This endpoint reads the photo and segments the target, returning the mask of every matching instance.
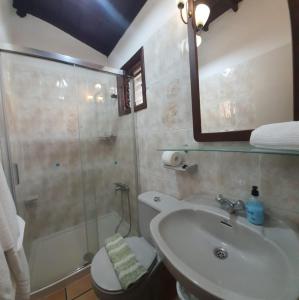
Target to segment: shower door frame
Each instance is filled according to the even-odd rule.
[[[112,75],[119,76],[126,76],[125,71],[101,65],[90,62],[77,58],[57,53],[34,49],[32,48],[22,47],[4,43],[5,44],[0,44],[0,53],[8,53],[37,58],[69,65],[75,67],[79,67]],[[11,151],[8,136],[9,135],[5,111],[5,106],[6,100],[5,98],[2,74],[0,71],[0,100],[2,105],[3,115],[4,134],[5,144],[5,151],[2,158],[9,167],[8,169],[9,173],[8,174],[14,201],[17,207],[15,185],[15,181],[12,170],[12,166]],[[90,264],[87,263],[73,271],[72,273],[38,290],[32,292],[31,296],[36,297],[62,284],[71,277],[76,276],[82,272],[84,272],[89,268]],[[136,169],[138,162],[138,154],[136,140],[135,126],[133,126],[134,144],[136,155]],[[137,191],[139,190],[138,185],[138,171],[136,174]],[[132,111],[133,115],[133,123],[135,123],[134,111]],[[134,106],[135,99],[131,102]],[[132,87],[134,90],[134,81]],[[131,79],[131,75],[127,77]]]
[[[70,65],[77,66],[93,70],[99,71],[113,75],[126,75],[123,70],[116,69],[86,61],[81,59],[61,54],[42,50],[32,49],[34,48],[21,47],[10,44],[3,43],[2,45],[0,42],[0,52],[4,52],[9,53],[16,54],[48,60],[63,63]]]
[[[19,46],[7,43],[0,43],[0,53],[7,53],[21,55],[35,58],[44,59],[50,61],[66,64],[75,67],[80,67],[91,70],[97,71],[108,74],[118,76],[125,76],[126,74],[124,70],[113,68],[90,62],[74,57],[58,53],[45,51],[27,47]],[[0,72],[0,100],[2,104],[0,107],[2,106],[3,114],[3,121],[6,145],[4,145],[5,149],[2,158],[9,167],[8,170],[9,182],[15,203],[17,207],[16,199],[16,195],[14,178],[11,168],[12,163],[11,158],[11,151],[10,146],[8,142],[8,131],[5,113],[5,97],[3,93],[4,88],[3,85],[2,75]],[[134,133],[136,138],[135,131]],[[1,62],[0,65],[1,68]]]

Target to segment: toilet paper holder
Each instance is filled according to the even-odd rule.
[[[176,167],[165,165],[163,165],[164,168],[180,172],[181,172],[195,173],[197,171],[198,167],[198,165],[196,164],[189,164],[185,163],[181,165],[177,167]]]

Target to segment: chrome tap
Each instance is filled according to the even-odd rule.
[[[114,183],[115,187],[115,191],[129,191],[129,186],[125,184],[121,183]]]
[[[222,194],[218,194],[218,195],[215,200],[220,204],[221,208],[227,211],[228,213],[233,214],[234,214],[241,211],[245,211],[246,207],[245,208],[245,203],[241,200],[235,201],[225,198]]]

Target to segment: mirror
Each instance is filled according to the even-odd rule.
[[[190,51],[194,131],[196,141],[236,141],[249,140],[250,134],[253,129],[265,124],[289,121],[294,120],[293,69],[293,61],[292,36],[290,12],[287,0],[244,0],[239,3],[238,11],[228,10],[209,25],[209,30],[202,33],[202,44],[197,48],[194,43],[194,29],[191,36],[189,25],[189,46],[194,48],[195,59],[191,59],[192,51]],[[195,63],[197,68],[195,74]]]

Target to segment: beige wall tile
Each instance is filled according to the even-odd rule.
[[[184,48],[187,38],[187,30],[179,24],[181,20],[175,16],[155,33],[144,45],[148,108],[136,113],[139,160],[140,188],[141,192],[152,190],[163,192],[182,199],[194,194],[206,194],[213,202],[217,193],[222,193],[229,197],[246,200],[250,195],[251,185],[259,185],[261,192],[261,198],[269,209],[286,216],[298,222],[299,217],[299,186],[298,182],[299,162],[297,158],[276,156],[239,154],[233,153],[188,153],[187,157],[189,162],[198,164],[198,171],[193,174],[179,173],[164,169],[161,164],[161,153],[156,150],[161,148],[184,145],[197,145],[193,137],[191,99],[188,51]]]

